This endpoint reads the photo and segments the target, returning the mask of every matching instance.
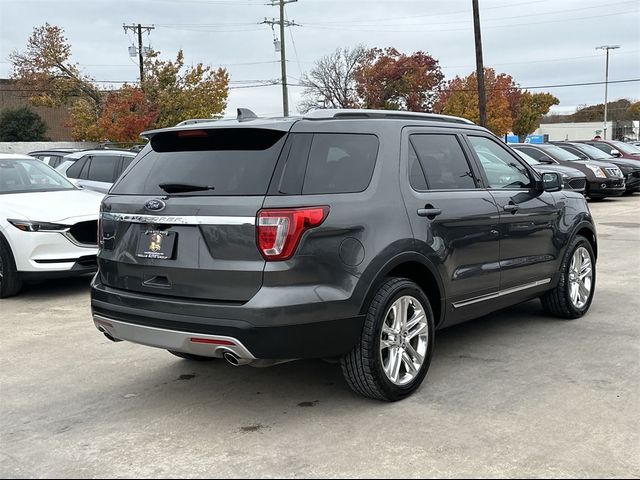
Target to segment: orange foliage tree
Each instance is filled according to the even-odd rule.
[[[519,88],[510,75],[502,73],[498,74],[491,68],[485,68],[485,85],[487,100],[487,128],[497,135],[502,136],[511,130],[513,122],[512,113],[512,104],[516,105],[519,100]],[[452,80],[448,82],[435,106],[435,112],[467,118],[475,123],[479,123],[479,116],[476,72],[462,78],[457,76]]]
[[[360,61],[354,72],[357,93],[364,108],[385,109],[395,109],[422,112],[430,112],[437,97],[437,91],[440,87],[444,77],[441,71],[438,61],[426,53],[422,52],[416,52],[410,55],[402,54],[394,48],[383,49],[375,48],[368,51]]]

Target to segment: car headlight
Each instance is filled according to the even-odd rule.
[[[27,232],[61,232],[66,230],[70,227],[67,225],[35,221],[30,221],[11,219],[7,219],[10,223],[20,230]]]
[[[586,165],[595,175],[597,177],[602,178],[606,178],[606,175],[602,168],[597,166],[590,165]]]

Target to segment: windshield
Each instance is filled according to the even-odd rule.
[[[0,194],[40,192],[68,190],[74,190],[76,187],[59,173],[47,165],[36,159],[12,159],[8,160],[0,160]]]
[[[610,141],[610,143],[614,145],[618,150],[626,154],[628,154],[635,155],[640,154],[640,148],[630,144],[618,141]]]
[[[523,151],[514,149],[515,152],[524,160],[530,165],[539,165],[543,163],[541,162],[540,162],[524,152]]]
[[[612,157],[603,151],[591,145],[587,144],[582,144],[575,147],[576,148],[583,152],[592,159],[598,160],[602,160],[611,159]]]
[[[576,161],[581,160],[579,157],[557,146],[553,145],[540,145],[544,152],[548,154],[557,160],[564,161]]]

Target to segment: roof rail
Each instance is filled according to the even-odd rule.
[[[373,119],[407,119],[429,121],[436,121],[463,124],[475,125],[474,123],[464,118],[445,115],[417,112],[386,110],[360,109],[318,109],[310,112],[304,115],[304,119],[316,120],[335,119],[339,119],[343,118],[348,119],[362,118]]]

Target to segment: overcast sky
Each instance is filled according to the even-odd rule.
[[[278,8],[267,5],[270,0],[0,0],[0,78],[7,78],[11,71],[8,56],[12,50],[23,50],[33,27],[48,22],[63,28],[72,46],[73,61],[97,81],[137,81],[138,67],[127,54],[134,37],[123,32],[122,23],[140,23],[157,27],[144,40],[166,58],[174,57],[178,49],[184,49],[186,62],[228,67],[232,84],[227,112],[232,113],[237,106],[249,107],[261,115],[278,115],[282,110],[280,85],[246,88],[261,81],[276,80],[280,74],[279,57],[274,48],[271,28],[258,22],[278,15]],[[485,65],[510,74],[522,87],[604,81],[605,53],[594,49],[606,43],[623,47],[610,53],[610,80],[640,79],[640,1],[570,0],[480,0]],[[286,36],[289,83],[298,83],[303,71],[312,67],[314,61],[338,47],[353,46],[360,43],[370,47],[392,46],[405,53],[423,50],[438,59],[447,79],[470,73],[475,67],[471,0],[301,0],[286,5],[287,17],[302,26],[290,28]],[[603,102],[604,85],[532,90],[551,92],[561,100],[556,112],[571,112],[579,105]],[[609,99],[627,98],[640,99],[640,82],[609,85]],[[296,112],[302,88],[293,86],[289,89],[291,110]]]

